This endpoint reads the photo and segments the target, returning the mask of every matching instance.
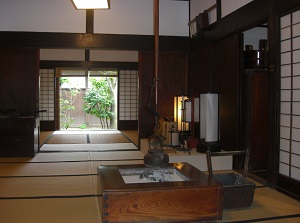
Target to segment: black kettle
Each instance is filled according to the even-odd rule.
[[[165,167],[167,166],[169,162],[169,158],[168,154],[165,153],[163,149],[163,142],[165,138],[158,134],[154,134],[149,137],[149,143],[150,149],[149,149],[147,154],[145,154],[144,158],[144,162],[145,166],[154,168],[157,167]]]

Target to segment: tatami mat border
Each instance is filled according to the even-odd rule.
[[[243,223],[260,222],[276,220],[284,219],[299,218],[300,218],[300,216],[300,214],[295,214],[293,215],[289,215],[277,216],[264,218],[252,219],[236,221],[224,221],[224,223]],[[299,223],[300,221],[300,219],[299,219]]]
[[[39,153],[55,153],[66,152],[64,153],[73,152],[116,152],[120,151],[118,152],[127,151],[136,151],[140,149],[125,149],[121,150],[117,149],[111,149],[113,150],[106,149],[108,150],[70,150],[66,151],[61,150],[45,151],[39,151]]]
[[[89,174],[84,174],[68,175],[32,175],[16,176],[0,176],[0,179],[7,178],[36,178],[41,177],[39,178],[54,177],[70,177],[85,176],[93,176],[98,174],[91,173]]]
[[[73,160],[65,161],[43,161],[31,162],[32,163],[38,164],[49,163],[68,163],[85,162],[91,162],[108,161],[114,162],[123,161],[139,161],[144,159],[102,159],[94,159],[92,160],[88,159],[90,160],[85,160],[71,161]],[[0,161],[0,165],[3,164],[14,164],[27,163],[31,163],[27,161],[17,161],[13,162],[7,161]]]
[[[130,140],[128,141],[132,143],[137,146],[139,146],[135,144],[137,143],[135,143],[127,136],[123,133],[121,132],[122,135],[128,140]]]
[[[102,197],[102,195],[92,194],[88,194],[90,195],[76,195],[60,196],[41,196],[25,197],[0,197],[0,200],[20,200],[37,199],[49,199],[66,198],[77,198],[94,197]]]

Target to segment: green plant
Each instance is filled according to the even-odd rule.
[[[86,129],[87,128],[86,124],[83,124],[78,127],[81,129]]]
[[[63,129],[68,129],[73,122],[74,122],[74,118],[71,118],[71,111],[73,111],[75,110],[75,106],[73,105],[77,98],[77,95],[79,95],[81,90],[80,88],[70,88],[68,89],[61,89],[60,92],[60,101],[59,99],[60,107],[60,128]],[[69,79],[67,78],[60,78],[60,84],[69,82]]]
[[[86,91],[85,95],[83,98],[84,102],[83,109],[87,114],[90,114],[96,116],[100,121],[101,125],[103,129],[108,128],[110,128],[110,121],[112,118],[114,114],[113,110],[114,102],[114,93],[113,89],[115,88],[115,85],[113,85],[115,82],[115,78],[107,77],[102,77],[98,79],[92,78],[91,79],[92,87]]]

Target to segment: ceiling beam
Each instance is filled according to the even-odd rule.
[[[61,33],[39,32],[0,32],[0,47],[28,47],[47,48],[78,49],[94,49],[117,50],[128,50],[135,51],[144,50],[153,51],[154,47],[153,35],[131,35],[111,34],[71,33]],[[182,50],[187,51],[189,48],[189,37],[167,36],[159,36],[160,50],[164,51],[171,50]]]

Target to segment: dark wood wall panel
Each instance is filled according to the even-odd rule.
[[[140,83],[139,90],[139,112],[138,116],[139,124],[139,138],[146,138],[153,134],[154,122],[155,118],[152,113],[147,110],[146,107],[149,102],[149,98],[151,86],[154,76],[154,54],[149,52],[140,52],[139,55],[139,85]]]
[[[256,70],[248,73],[249,94],[250,98],[249,104],[250,102],[248,113],[250,113],[248,118],[250,118],[251,122],[251,126],[249,126],[250,134],[249,133],[250,141],[250,166],[250,171],[266,171],[268,168],[268,162],[265,162],[268,160],[269,144],[269,114],[268,87],[268,72]]]
[[[211,65],[211,48],[208,46],[203,46],[205,47],[200,47],[195,50],[191,52],[189,59],[189,79],[188,77],[189,85],[189,95],[192,96],[200,98],[200,93],[205,93],[211,91],[210,87]],[[200,138],[200,123],[198,122],[194,124],[194,136],[198,138]]]
[[[38,142],[39,136],[39,119],[37,119],[39,106],[38,102],[39,82],[39,51],[36,49],[22,49],[16,48],[10,49],[6,48],[4,49],[0,49],[0,129],[0,156],[18,157],[25,156],[33,157],[38,152],[39,146]]]
[[[189,70],[190,68],[189,77],[189,95],[193,96],[198,97],[200,93],[205,93],[211,90],[210,87],[210,79],[211,69],[210,71],[211,64],[210,66],[211,60],[211,49],[208,45],[203,47],[198,47],[195,51],[191,52],[190,61],[190,65]]]
[[[38,50],[34,49],[16,49],[2,48],[0,51],[0,102],[1,106],[0,110],[3,112],[11,111],[17,113],[14,115],[31,116],[36,116],[36,111],[38,111],[38,71],[39,63],[38,61],[39,57]]]
[[[159,94],[158,105],[158,111],[162,118],[166,116],[166,117],[173,116],[174,111],[174,107],[173,100],[175,95],[186,95],[188,88],[187,84],[188,70],[188,54],[185,52],[163,52],[160,54],[159,67],[160,67],[159,72],[158,90]]]
[[[241,149],[240,146],[240,59],[240,49],[240,41],[239,35],[235,35],[212,45],[212,61],[211,88],[212,92],[217,92],[221,94],[220,105],[220,133],[222,145],[222,148],[226,150],[237,150]]]
[[[188,63],[188,56],[187,52],[160,52],[159,57],[159,65],[158,98],[158,111],[160,118],[172,116],[174,112],[173,108],[174,104],[173,99],[175,95],[187,94],[187,81],[188,69],[187,71]],[[155,116],[145,108],[149,101],[150,91],[154,76],[154,56],[153,52],[140,52],[139,57],[139,78],[140,88],[139,97],[140,101],[139,110],[139,132],[140,138],[148,138],[153,132]],[[152,98],[153,104],[153,108],[155,108],[154,102],[154,98]]]

